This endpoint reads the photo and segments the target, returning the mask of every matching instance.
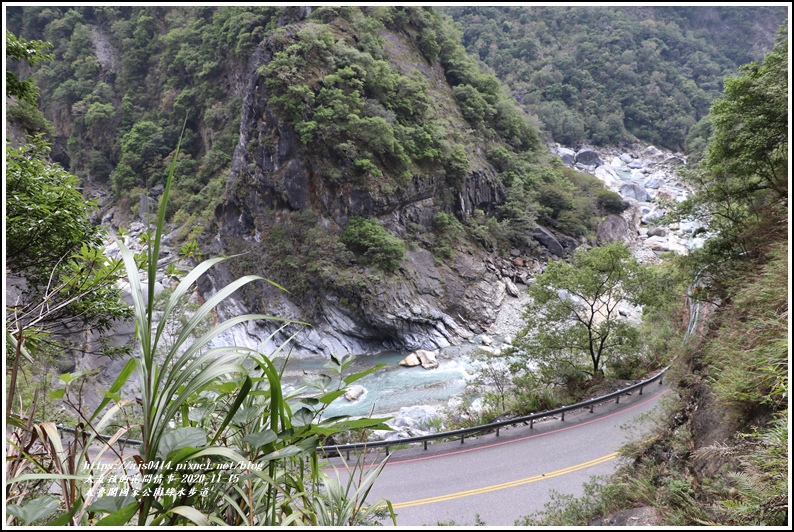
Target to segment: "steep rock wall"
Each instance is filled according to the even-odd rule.
[[[313,326],[299,332],[294,342],[297,352],[334,353],[363,353],[391,349],[440,348],[486,330],[493,322],[506,291],[502,272],[486,265],[487,253],[457,252],[455,258],[439,262],[429,250],[418,248],[408,250],[398,271],[387,276],[359,267],[355,284],[336,279],[312,283],[312,294],[291,295],[271,287],[262,287],[255,296],[237,296],[236,308],[306,321]],[[340,233],[351,216],[374,217],[391,233],[403,237],[412,223],[429,228],[434,214],[440,211],[442,194],[450,194],[443,172],[414,174],[406,184],[392,189],[348,182],[333,183],[323,178],[309,152],[312,146],[304,146],[290,125],[278,117],[257,68],[272,60],[278,48],[268,39],[259,46],[247,66],[248,81],[243,100],[239,140],[234,153],[225,199],[216,210],[215,252],[254,250],[266,244],[266,230],[281,214],[311,209],[322,217],[326,231]],[[476,208],[491,212],[504,198],[505,192],[496,172],[475,149],[468,156],[472,166],[456,191],[455,205],[462,219],[471,216]],[[442,89],[441,103],[447,112],[459,112],[439,65],[425,67],[433,85]],[[209,293],[236,275],[232,264],[205,278],[199,288]],[[275,325],[266,323],[259,332],[251,325],[245,335],[265,339]],[[404,55],[409,45],[390,32],[387,41]],[[270,340],[273,346],[296,331],[292,326]],[[260,264],[252,273],[269,277],[267,264]],[[288,35],[297,32],[296,26],[285,26]]]

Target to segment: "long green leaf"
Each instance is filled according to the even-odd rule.
[[[209,258],[202,262],[185,275],[167,301],[163,313],[163,318],[160,322],[157,329],[154,343],[157,345],[167,323],[167,318],[179,304],[182,298],[196,281],[214,265],[225,260],[225,257]]]
[[[157,411],[149,413],[153,416],[152,433],[150,439],[150,449],[148,449],[146,459],[152,459],[163,435],[167,429],[167,425],[179,412],[183,403],[210,383],[217,378],[232,373],[239,373],[245,370],[240,366],[234,366],[225,364],[221,366],[216,365],[208,366],[192,377],[177,396],[169,400],[164,393],[161,397],[163,400],[159,402]]]
[[[16,337],[6,328],[6,337],[7,343],[11,346],[13,350],[16,350],[18,345],[18,341]],[[33,364],[34,360],[24,345],[19,348],[20,353],[30,362]]]
[[[173,365],[177,367],[181,367],[210,342],[219,335],[229,329],[235,326],[248,321],[264,320],[277,321],[281,321],[301,325],[305,323],[293,320],[276,318],[268,315],[258,314],[247,314],[228,319],[221,323],[216,325],[195,341],[185,351]],[[257,352],[246,348],[248,353]],[[230,346],[230,348],[239,349],[239,346]]]
[[[129,378],[135,369],[135,359],[129,359],[122,369],[120,373],[113,383],[108,391],[113,394],[117,394]],[[91,422],[107,405],[111,401],[110,397],[106,396],[100,403],[89,418]]]
[[[124,262],[130,288],[130,293],[133,300],[133,306],[135,310],[136,331],[136,335],[141,342],[141,348],[144,358],[151,353],[151,332],[149,328],[149,322],[147,318],[147,308],[144,302],[141,283],[136,262],[132,253],[127,247],[122,240],[116,239],[121,254]],[[151,367],[151,361],[146,359],[147,367]]]
[[[170,511],[177,514],[181,515],[191,521],[198,526],[209,526],[210,523],[206,516],[194,508],[186,506],[180,506],[171,509]]]
[[[178,374],[172,371],[159,375],[155,380],[158,389],[169,390],[173,389],[175,382],[184,382],[186,375],[195,370],[208,358],[204,355],[195,355],[207,344],[223,332],[236,325],[249,321],[260,319],[277,319],[267,315],[249,314],[229,319],[214,327],[200,338],[191,344],[189,348],[173,364],[174,368],[182,368]],[[257,353],[249,348],[243,348],[236,346],[231,346],[224,349],[235,352],[242,356],[249,353]],[[166,382],[159,382],[164,374]],[[214,357],[218,357],[219,351],[214,351]],[[283,320],[295,323],[302,323],[292,320]],[[184,369],[184,365],[189,363],[188,367]],[[177,348],[175,343],[174,352]]]
[[[386,366],[386,364],[378,364],[365,370],[354,374],[349,375],[348,377],[344,378],[344,384],[348,385]]]
[[[97,434],[102,432],[107,425],[114,417],[116,413],[127,405],[135,402],[135,399],[125,399],[113,405],[93,427],[95,432],[89,436],[88,445],[96,438]]]
[[[340,389],[324,394],[317,399],[324,404],[329,404],[339,397],[345,394],[347,390],[345,389]]]
[[[246,523],[249,519],[249,516],[244,512],[235,499],[228,494],[223,492],[222,498],[237,514],[242,522]],[[239,493],[240,500],[245,500],[247,494],[243,493],[240,493],[239,490],[234,490]],[[248,527],[254,525],[254,523],[248,523]]]
[[[235,413],[240,407],[251,389],[253,384],[250,378],[247,375],[238,393],[225,418],[219,427],[209,445],[214,445],[214,444],[231,421]]]
[[[221,289],[206,301],[191,317],[181,331],[179,336],[175,341],[170,353],[166,357],[165,363],[168,363],[173,357],[178,348],[184,344],[193,332],[218,304],[244,285],[256,280],[264,280],[261,276],[250,275],[239,278]],[[268,317],[271,319],[279,319],[274,317]]]
[[[165,224],[166,211],[174,174],[183,137],[187,122],[187,114],[183,123],[182,131],[173,154],[167,177],[164,190],[161,196],[154,242],[149,239],[149,246],[148,267],[147,271],[148,277],[148,302],[146,315],[149,319],[150,325],[153,318],[154,300],[154,290],[162,235]]]
[[[86,480],[90,477],[86,475],[56,474],[57,473],[39,473],[35,474],[25,474],[6,480],[6,485],[17,483],[22,481],[33,480]]]
[[[129,430],[129,427],[120,427],[116,432],[103,446],[97,454],[94,461],[94,464],[101,463],[102,458],[107,451],[117,442],[119,438]],[[83,456],[87,454],[88,446],[86,445],[83,452]]]
[[[62,471],[68,470],[65,466],[68,459],[64,450],[61,438],[56,425],[52,422],[43,422],[34,426],[39,435],[40,438],[43,442],[49,440],[59,461],[58,464]],[[42,430],[47,436],[47,438],[43,437]]]
[[[238,349],[233,347],[218,347],[206,351],[198,355],[186,365],[175,366],[165,377],[165,381],[160,384],[161,391],[157,397],[156,408],[157,412],[162,412],[163,408],[172,401],[174,396],[182,392],[183,386],[211,368],[219,366],[234,366],[227,371],[234,373],[245,372],[237,362],[241,360],[242,356]],[[175,406],[181,407],[181,404]]]
[[[117,527],[122,526],[128,523],[138,510],[139,504],[137,501],[128,506],[112,513],[100,520],[95,524],[98,526],[113,526]]]
[[[285,418],[284,414],[277,408],[272,408],[275,405],[284,405],[287,403],[283,400],[279,375],[275,367],[267,357],[261,356],[256,359],[260,367],[263,371],[269,381],[271,396],[271,410],[270,414],[271,418],[270,425],[272,429],[278,433],[282,430],[289,428],[289,420]],[[279,428],[279,421],[281,421],[281,428]]]

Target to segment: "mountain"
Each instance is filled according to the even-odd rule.
[[[203,250],[241,254],[229,265],[230,274],[256,273],[282,284],[290,294],[264,287],[243,292],[241,303],[251,310],[274,312],[312,322],[317,327],[297,339],[298,350],[368,352],[384,349],[438,348],[487,329],[506,291],[505,277],[516,278],[516,265],[498,257],[513,249],[523,263],[537,265],[550,253],[535,236],[569,252],[594,232],[600,217],[624,208],[616,195],[603,189],[598,180],[564,167],[542,149],[537,132],[492,75],[484,74],[464,51],[452,24],[432,8],[141,8],[10,8],[9,27],[23,35],[55,42],[54,59],[38,65],[33,77],[41,88],[41,109],[55,127],[53,158],[84,179],[87,189],[104,199],[103,224],[122,226],[160,191],[182,124],[186,124],[169,213],[179,243],[200,239]],[[201,287],[211,291],[209,278]]]
[[[53,57],[28,72],[41,88],[40,111],[54,125],[52,158],[83,180],[87,192],[104,206],[96,221],[112,227],[129,226],[160,193],[178,138],[183,138],[168,215],[177,245],[197,241],[203,252],[238,255],[218,279],[253,272],[283,285],[290,293],[263,286],[242,292],[239,303],[253,311],[265,311],[302,319],[316,326],[298,338],[298,350],[368,352],[383,349],[437,348],[486,330],[512,279],[524,278],[550,256],[567,254],[582,242],[594,241],[600,219],[627,206],[592,177],[563,166],[544,149],[541,137],[570,144],[619,142],[639,138],[679,148],[690,126],[705,113],[724,73],[765,47],[767,26],[782,10],[766,7],[752,17],[743,9],[587,8],[450,8],[464,32],[432,7],[8,7],[8,28],[17,34],[54,43]],[[495,76],[485,73],[462,47],[461,42],[495,70],[530,115],[524,113]],[[754,38],[720,49],[726,31],[756,36],[754,28],[765,29]],[[41,123],[36,110],[14,111],[29,124]],[[210,292],[214,282],[208,278],[200,286]]]
[[[25,38],[53,42],[52,59],[13,66],[20,80],[31,76],[40,89],[39,107],[7,99],[13,141],[24,131],[46,135],[53,143],[51,158],[80,178],[85,194],[102,205],[93,223],[141,236],[173,161],[175,170],[163,256],[232,255],[224,266],[201,278],[189,304],[199,303],[232,278],[257,273],[283,286],[248,285],[222,314],[258,312],[310,322],[312,328],[279,331],[269,345],[293,338],[296,351],[333,354],[442,347],[473,336],[493,325],[497,309],[550,260],[565,259],[578,245],[640,236],[635,225],[661,218],[642,182],[670,203],[687,203],[693,216],[709,211],[708,227],[689,221],[654,228],[654,251],[670,251],[670,228],[700,237],[702,246],[686,260],[694,275],[708,270],[691,289],[692,299],[717,306],[695,342],[683,344],[675,333],[682,321],[679,307],[650,324],[649,361],[680,354],[671,375],[682,401],[670,409],[668,430],[642,445],[629,476],[627,504],[662,507],[668,522],[691,524],[727,517],[733,523],[751,523],[763,511],[774,521],[786,519],[786,340],[787,298],[779,288],[786,276],[788,71],[785,39],[767,63],[745,66],[743,78],[725,83],[729,97],[711,106],[725,75],[771,47],[771,33],[782,20],[782,8],[564,8],[449,8],[461,29],[437,9],[417,7],[32,7],[7,7],[8,29]],[[689,174],[704,186],[689,199],[673,169],[687,157],[632,143],[638,139],[672,149],[696,147],[704,164]],[[262,347],[271,331],[249,327],[243,340]],[[81,203],[73,178],[63,175],[73,205]],[[602,180],[628,186],[624,198],[604,188]],[[759,425],[758,435],[742,436],[736,431]],[[732,485],[722,480],[722,467],[733,469]],[[631,193],[650,213],[624,201]],[[92,223],[84,233],[99,245]],[[728,514],[711,512],[718,502]],[[22,230],[15,240],[29,246]],[[758,482],[768,487],[758,499]],[[86,240],[77,233],[67,244]],[[73,347],[53,344],[60,353]]]
[[[597,145],[617,144],[634,136],[644,142],[682,151],[690,128],[708,114],[710,102],[722,92],[722,79],[735,73],[740,65],[762,58],[772,47],[776,30],[786,20],[787,10],[785,6],[697,6],[655,7],[627,6],[485,7],[470,6],[443,8],[462,28],[464,45],[469,53],[491,68],[527,112],[537,117],[545,131],[557,142],[573,146],[586,142]]]

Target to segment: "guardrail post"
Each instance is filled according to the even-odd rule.
[[[465,435],[461,435],[461,444],[463,444],[464,443]]]
[[[426,452],[427,448],[427,441],[426,439],[423,443],[424,449]]]
[[[617,395],[616,398],[616,404],[620,403],[619,402],[620,395]]]
[[[350,460],[350,452],[349,448],[346,452],[346,456],[348,463]]]
[[[663,377],[660,377],[659,382],[660,387],[663,383],[663,378],[665,377],[661,376]]]
[[[564,411],[562,412],[561,421],[563,421],[564,423],[565,419],[565,413]]]
[[[534,419],[531,419],[530,422],[530,429],[531,429],[535,428],[533,427],[534,423]]]
[[[639,395],[642,395],[643,393],[643,387],[640,387],[639,390]]]
[[[592,414],[594,410],[594,406],[592,403],[590,406],[590,413]]]
[[[389,446],[387,445],[385,446],[386,452],[387,455],[391,454],[389,452]]]
[[[496,432],[496,436],[498,437],[499,435],[500,427],[497,427]]]

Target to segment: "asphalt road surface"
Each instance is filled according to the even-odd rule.
[[[542,509],[553,491],[581,496],[583,484],[594,475],[610,475],[621,463],[617,450],[627,442],[640,440],[651,421],[651,416],[636,416],[653,411],[667,388],[654,383],[645,389],[642,395],[621,396],[618,405],[614,400],[596,407],[593,414],[586,410],[566,413],[564,422],[560,418],[536,422],[532,428],[524,426],[502,429],[499,436],[491,434],[460,441],[430,444],[426,451],[419,445],[394,451],[367,499],[370,504],[380,498],[390,500],[395,508],[398,526],[436,526],[441,524],[467,526],[482,523],[488,526],[513,526],[516,519]],[[378,458],[374,455],[366,459],[369,464]],[[336,458],[332,463],[341,467],[341,462]]]

